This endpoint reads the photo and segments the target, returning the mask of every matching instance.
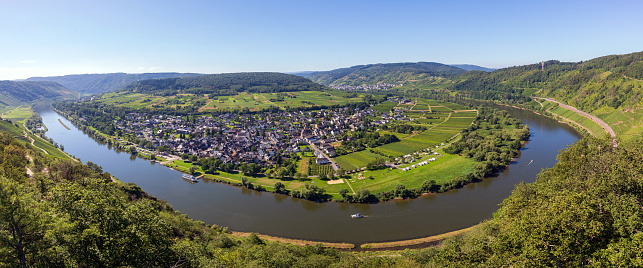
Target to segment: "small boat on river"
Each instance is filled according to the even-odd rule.
[[[198,179],[191,175],[187,174],[183,174],[182,177],[182,178],[191,182],[198,182]]]
[[[361,218],[365,217],[360,213],[355,214],[351,215],[352,218]]]

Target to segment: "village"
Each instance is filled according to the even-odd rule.
[[[121,137],[129,135],[145,141],[146,148],[157,150],[166,156],[168,152],[178,155],[188,154],[203,158],[216,158],[225,163],[254,163],[264,165],[274,164],[278,157],[287,157],[302,150],[310,150],[306,144],[316,149],[317,164],[332,164],[332,160],[327,158],[336,156],[335,150],[332,144],[347,138],[342,134],[348,131],[356,131],[372,125],[382,125],[397,120],[407,120],[399,111],[382,115],[374,120],[376,113],[374,109],[342,108],[292,112],[282,111],[270,113],[245,114],[229,113],[195,116],[149,115],[145,113],[131,113],[114,123]],[[152,153],[143,148],[143,152]]]

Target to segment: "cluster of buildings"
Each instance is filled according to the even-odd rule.
[[[366,90],[364,91],[373,90],[384,90],[392,88],[392,87],[403,86],[403,84],[396,84],[382,83],[378,83],[380,84],[370,85],[353,86],[347,85],[343,85],[331,84],[327,86],[334,89],[345,90]]]
[[[226,163],[243,163],[274,164],[278,157],[286,157],[301,150],[303,144],[313,144],[331,157],[336,156],[332,143],[338,142],[346,131],[358,130],[366,126],[363,118],[367,116],[375,116],[375,110],[369,109],[338,108],[316,111],[281,112],[251,114],[223,113],[210,116],[183,116],[155,115],[143,113],[131,113],[119,120],[114,121],[115,126],[121,134],[130,134],[141,140],[145,140],[155,148],[162,146],[175,153],[195,155],[202,158],[215,157]]]

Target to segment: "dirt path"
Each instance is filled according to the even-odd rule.
[[[552,98],[551,98],[532,97],[532,98],[545,100],[556,103],[561,107],[576,113],[593,121],[598,124],[606,130],[610,135],[612,137],[614,146],[618,145],[617,144],[616,139],[616,135],[613,129],[606,123],[600,119],[592,115],[585,112],[581,111],[576,108],[559,102]],[[567,120],[572,121],[572,120],[566,118]]]
[[[628,79],[635,80],[636,81],[643,82],[643,80],[641,80],[629,77],[623,74],[622,75],[622,76]]]
[[[351,185],[347,179],[344,179],[350,188],[354,195],[355,193],[356,195],[356,193]]]
[[[33,146],[41,150],[46,154],[47,154],[49,153],[45,150],[39,147],[34,144],[35,140],[28,135],[26,131],[23,131],[25,138],[28,138],[26,139],[30,140],[32,146]]]

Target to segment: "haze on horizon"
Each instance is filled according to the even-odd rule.
[[[29,77],[74,74],[123,72],[130,73],[157,72],[180,72],[213,73],[263,71],[287,72],[328,70],[362,64],[425,61],[449,64],[472,64],[494,68],[536,63],[544,60],[579,61],[612,54],[624,54],[643,50],[643,17],[639,14],[643,7],[642,1],[541,1],[535,2],[513,1],[362,1],[181,1],[77,1],[24,1],[8,0],[0,4],[0,80],[24,79]]]

